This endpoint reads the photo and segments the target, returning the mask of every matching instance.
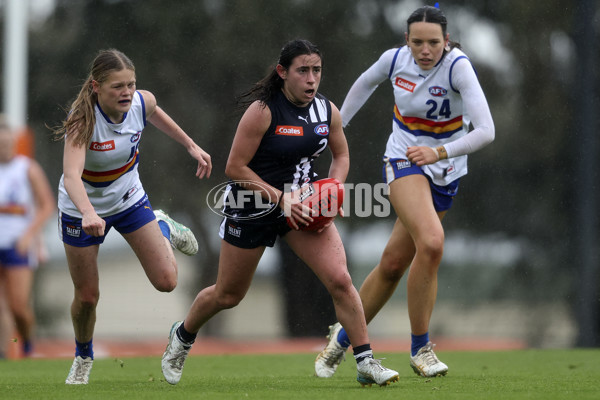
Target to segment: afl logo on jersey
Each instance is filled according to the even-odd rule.
[[[302,127],[294,126],[282,126],[280,125],[275,128],[275,134],[279,135],[290,136],[303,136],[303,129]]]
[[[323,136],[327,136],[329,133],[329,126],[326,124],[321,124],[317,126],[316,126],[314,130],[316,134]]]
[[[140,140],[141,134],[143,132],[139,131],[138,132],[132,135],[130,139],[131,143],[135,143]]]
[[[432,96],[437,97],[442,97],[446,95],[447,94],[447,90],[441,87],[437,86],[434,86],[429,88],[429,92]]]

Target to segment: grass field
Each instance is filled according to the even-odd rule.
[[[162,377],[159,357],[95,360],[88,386],[67,386],[64,381],[72,360],[36,359],[0,362],[0,399],[125,399],[130,400],[175,399],[342,399],[346,400],[385,399],[483,399],[487,400],[506,399],[600,399],[600,350],[538,350],[487,352],[439,352],[439,357],[451,367],[448,376],[430,379],[417,377],[411,370],[405,353],[380,354],[386,357],[383,364],[400,371],[400,381],[387,387],[374,386],[362,388],[355,380],[355,365],[350,352],[333,379],[320,379],[313,376],[314,354],[190,356],[186,362],[182,381],[176,386],[169,385]]]

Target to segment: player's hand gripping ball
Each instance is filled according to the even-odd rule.
[[[326,178],[308,184],[299,189],[299,201],[313,210],[313,222],[308,225],[299,224],[300,230],[313,231],[317,231],[321,229],[331,221],[338,215],[338,209],[342,206],[344,198],[344,186],[337,179],[331,178]],[[286,217],[289,226],[293,227],[290,222],[290,218]]]

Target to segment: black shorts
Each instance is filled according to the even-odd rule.
[[[228,217],[224,217],[220,227],[219,236],[227,242],[239,248],[251,249],[264,246],[273,247],[278,236],[283,236],[292,229],[287,224],[284,212],[275,211],[254,219],[239,219]]]

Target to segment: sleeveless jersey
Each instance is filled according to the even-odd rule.
[[[97,103],[95,107],[96,121],[92,138],[87,148],[83,174],[81,178],[90,201],[99,217],[104,217],[124,211],[142,198],[145,194],[138,172],[139,152],[138,148],[143,130],[146,124],[145,105],[142,95],[136,91],[132,99],[131,109],[125,114],[122,123],[112,123]],[[61,212],[80,218],[81,214],[69,197],[64,186],[64,174],[60,180],[58,205]]]
[[[452,86],[453,65],[460,59],[468,59],[460,49],[454,49],[449,52],[430,70],[426,71],[419,68],[408,47],[404,46],[399,49],[392,49],[385,52],[377,63],[387,63],[388,77],[392,84],[395,100],[393,120],[393,131],[388,140],[385,153],[385,157],[406,159],[406,151],[409,146],[425,146],[436,147],[453,141],[467,134],[470,121],[468,116],[464,112],[461,94]],[[445,186],[467,173],[467,156],[463,155],[423,166],[424,172],[438,185]]]
[[[299,107],[288,101],[283,92],[279,91],[267,104],[271,113],[271,123],[248,166],[267,183],[280,190],[295,190],[307,183],[315,180],[316,174],[313,169],[314,161],[328,146],[328,142],[332,111],[329,100],[318,93],[307,107]],[[238,189],[237,185],[231,184],[229,188],[235,193]]]
[[[11,159],[8,163],[0,163],[0,249],[7,249],[13,247],[18,238],[22,236],[31,222],[33,218],[35,207],[35,202],[28,174],[30,166],[30,159],[25,156],[17,155]]]

